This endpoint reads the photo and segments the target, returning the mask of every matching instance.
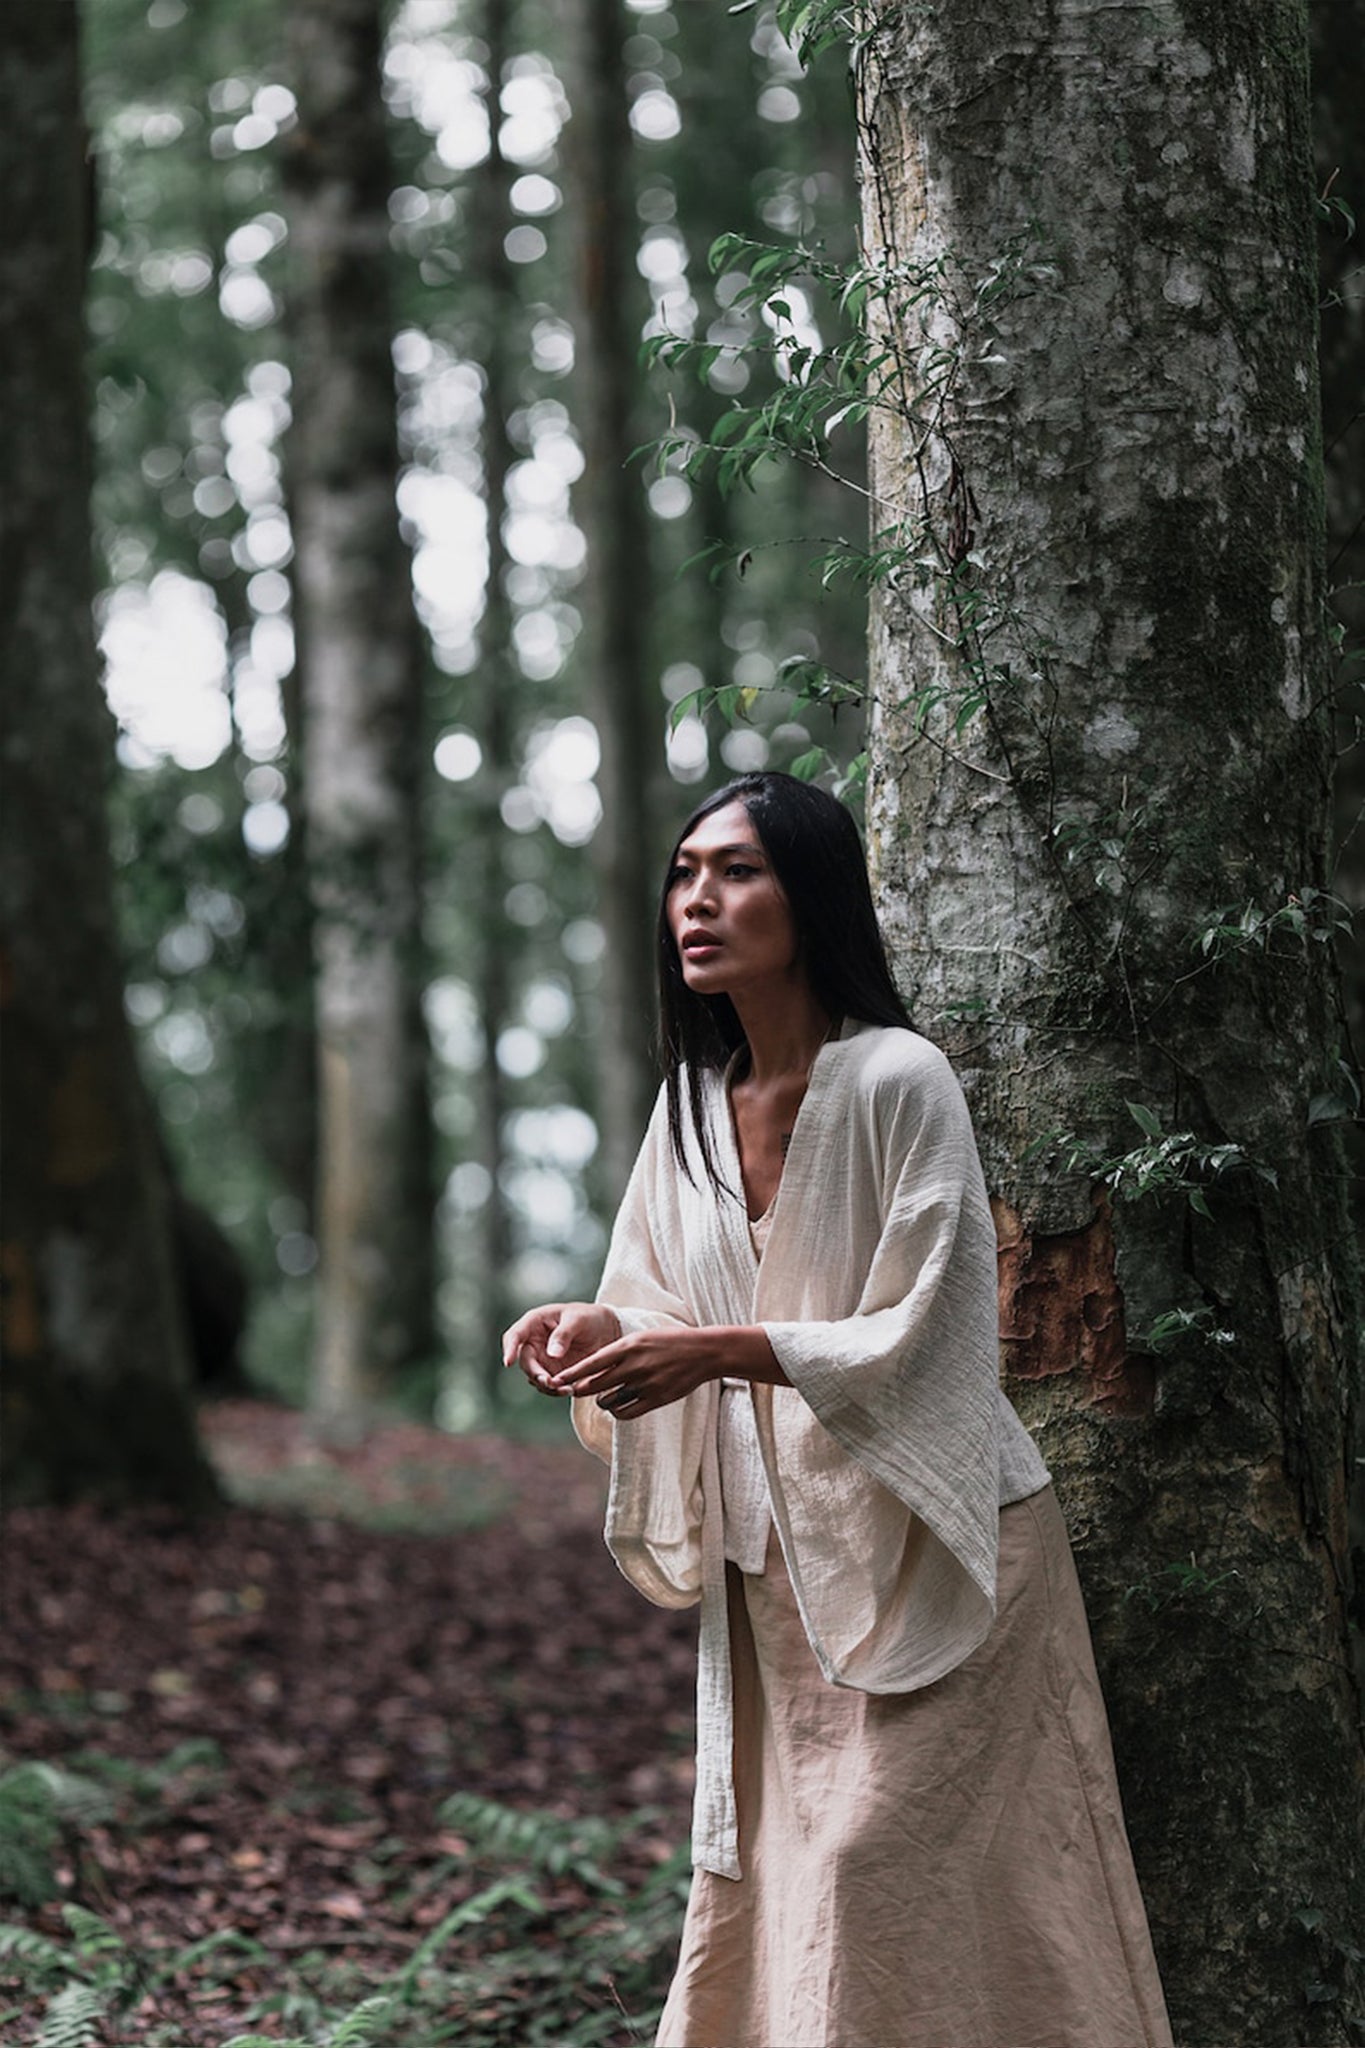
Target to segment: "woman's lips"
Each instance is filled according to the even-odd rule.
[[[697,935],[686,937],[682,943],[682,950],[689,957],[696,957],[718,951],[722,942],[708,935]]]

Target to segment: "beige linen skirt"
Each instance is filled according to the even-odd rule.
[[[826,1684],[809,1647],[775,1537],[761,1577],[727,1568],[735,1694],[735,1767],[742,1879],[695,1872],[677,1970],[657,2034],[658,2048],[1170,2048],[1171,2036],[1124,1824],[1084,1610],[1061,1514],[1051,1488],[1001,1510],[998,1618],[985,1644],[946,1678],[916,1693],[874,1696]]]

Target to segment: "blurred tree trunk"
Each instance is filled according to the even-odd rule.
[[[0,267],[5,341],[0,369],[9,462],[2,568],[5,840],[0,880],[6,1165],[0,1209],[4,1294],[3,1450],[5,1499],[158,1499],[189,1507],[210,1503],[216,1491],[193,1434],[185,1325],[174,1274],[168,1187],[123,1008],[104,803],[113,729],[99,690],[91,616],[90,484],[82,316],[90,199],[80,107],[76,10],[71,0],[52,0],[13,17],[0,70],[1,141],[11,222]]]
[[[1322,512],[1306,20],[1302,5],[1155,12],[1140,37],[1124,10],[1077,15],[997,1],[971,10],[892,8],[860,67],[864,235],[870,259],[902,266],[882,332],[900,373],[872,427],[874,531],[898,527],[911,564],[874,602],[872,834],[881,896],[912,1013],[954,1056],[970,1088],[1002,1238],[1002,1324],[1010,1389],[1041,1440],[1072,1523],[1109,1699],[1128,1815],[1180,2043],[1346,2043],[1357,1973],[1341,1945],[1359,1925],[1364,1759],[1348,1656],[1350,1412],[1357,1395],[1356,1287],[1334,1109],[1339,1006],[1328,944],[1295,935],[1325,874],[1332,727],[1322,617]],[[1164,1132],[1242,1150],[1221,1173],[1189,1161],[1196,1199],[1137,1187],[1162,1157],[1124,1101]],[[1200,946],[1199,934],[1250,906],[1277,924]],[[1148,1147],[1109,1198],[1086,1163]]]
[[[302,683],[306,841],[314,910],[319,1073],[319,1319],[314,1371],[314,1406],[336,1422],[434,1350],[432,1212],[426,1040],[421,1008],[421,902],[422,660],[395,500],[398,460],[390,320],[388,200],[391,185],[381,73],[382,0],[289,0],[289,46],[299,117],[285,156],[292,256],[293,421],[288,452]]]
[[[476,185],[475,232],[479,239],[477,287],[484,307],[479,348],[484,373],[482,452],[488,567],[473,711],[484,760],[473,794],[480,810],[469,844],[471,865],[477,865],[478,942],[477,989],[483,1056],[478,1085],[478,1157],[489,1178],[488,1196],[480,1213],[480,1385],[491,1407],[501,1406],[504,1390],[500,1335],[513,1316],[507,1278],[513,1251],[512,1219],[504,1187],[506,1084],[498,1059],[498,1040],[509,1022],[516,934],[504,908],[509,882],[505,859],[506,831],[499,812],[500,798],[515,779],[514,694],[517,676],[506,576],[509,565],[503,530],[507,511],[507,476],[514,459],[507,421],[516,402],[515,345],[522,314],[504,241],[513,223],[509,194],[512,172],[501,151],[499,95],[509,47],[509,0],[487,0],[483,24],[487,46],[489,153]]]
[[[281,685],[287,748],[275,765],[284,776],[289,831],[285,846],[252,876],[261,892],[250,923],[252,945],[259,957],[261,992],[253,1004],[250,1058],[243,1109],[263,1156],[301,1210],[300,1227],[312,1232],[317,1175],[317,1083],[316,1026],[312,977],[298,973],[299,961],[311,959],[313,939],[302,795],[302,704],[297,661]],[[246,596],[247,573],[237,570],[217,582],[217,597],[227,625],[232,664],[249,641],[254,617]],[[239,783],[254,765],[237,744],[239,725],[234,704],[233,730]]]
[[[581,597],[584,624],[575,657],[603,752],[598,779],[604,814],[591,848],[598,878],[600,914],[607,933],[596,1049],[601,1191],[609,1208],[620,1198],[652,1104],[656,1078],[650,1052],[655,1011],[653,934],[660,859],[649,794],[664,740],[660,698],[648,669],[651,554],[640,471],[629,459],[639,438],[631,424],[643,306],[636,264],[635,178],[622,45],[626,20],[620,0],[572,0],[565,10],[571,115],[564,139],[567,199],[576,229],[574,419],[586,462],[574,510],[587,539],[588,561]]]
[[[295,667],[281,684],[287,750],[276,764],[287,778],[284,800],[289,822],[289,839],[271,863],[271,898],[254,940],[260,951],[262,980],[269,993],[269,1008],[258,1030],[258,1048],[254,1057],[261,1084],[251,1110],[262,1153],[280,1177],[287,1194],[302,1205],[309,1233],[315,1231],[319,1152],[318,1046],[315,989],[312,977],[299,973],[299,964],[314,955],[314,919],[310,895],[304,776],[303,702],[297,653]],[[301,644],[296,621],[296,647]]]

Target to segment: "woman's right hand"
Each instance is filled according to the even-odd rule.
[[[600,1304],[572,1302],[541,1305],[525,1313],[503,1336],[503,1363],[506,1368],[518,1362],[531,1384],[546,1394],[558,1395],[568,1391],[554,1386],[551,1375],[617,1340],[623,1334],[615,1310]]]

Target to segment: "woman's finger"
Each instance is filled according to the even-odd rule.
[[[503,1334],[503,1364],[509,1367],[526,1347],[534,1347],[542,1351],[552,1330],[563,1314],[563,1304],[547,1304],[527,1312]]]
[[[667,1404],[665,1397],[642,1388],[619,1387],[597,1396],[597,1406],[618,1420],[630,1422]]]
[[[629,1377],[623,1365],[631,1344],[630,1339],[618,1339],[556,1369],[553,1378],[558,1388],[578,1394],[594,1393]]]

